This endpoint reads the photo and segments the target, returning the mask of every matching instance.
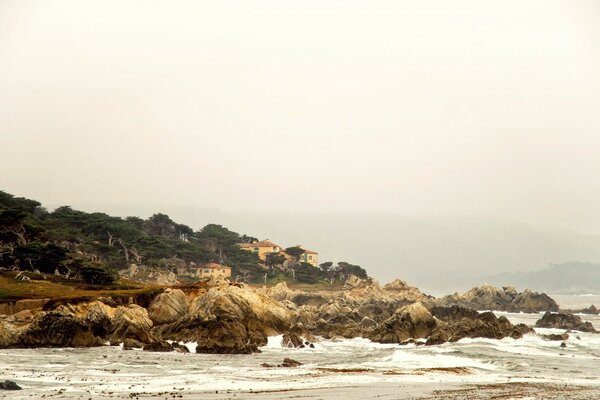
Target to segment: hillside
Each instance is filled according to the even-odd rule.
[[[63,278],[94,285],[113,285],[119,282],[119,272],[131,269],[133,264],[137,270],[153,271],[148,275],[176,274],[183,269],[217,263],[232,268],[232,280],[242,280],[246,282],[263,282],[296,281],[310,284],[338,280],[349,274],[356,274],[364,278],[367,272],[358,266],[344,262],[334,263],[326,262],[317,268],[298,262],[289,271],[273,262],[268,266],[254,253],[240,249],[240,244],[254,242],[256,238],[234,232],[220,225],[210,224],[197,231],[186,225],[175,222],[166,214],[156,213],[145,219],[134,217],[121,218],[97,212],[87,213],[64,205],[50,212],[37,201],[18,197],[0,191],[0,269],[33,273],[52,274]]]

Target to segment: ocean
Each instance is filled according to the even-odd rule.
[[[509,382],[545,382],[578,385],[600,385],[600,334],[572,332],[565,348],[560,346],[560,341],[547,341],[536,335],[529,335],[517,340],[466,339],[437,346],[422,346],[373,343],[366,339],[318,340],[314,348],[292,349],[281,347],[281,336],[271,337],[261,353],[250,355],[211,355],[194,353],[195,343],[188,343],[191,353],[155,353],[138,350],[124,351],[118,346],[77,349],[0,349],[0,378],[16,381],[24,390],[17,392],[0,392],[0,397],[13,399],[46,397],[76,399],[143,398],[198,398],[199,394],[227,395],[231,398],[245,398],[254,393],[362,385],[451,384],[483,384]],[[533,325],[543,314],[502,313],[512,322]],[[296,368],[263,368],[262,364],[279,364],[286,356],[304,364]],[[582,316],[600,330],[600,317],[595,315]],[[536,333],[563,333],[555,329],[536,329]],[[583,299],[570,299],[568,304],[578,304]]]

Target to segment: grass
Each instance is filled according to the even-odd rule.
[[[146,295],[150,295],[161,290],[161,287],[154,285],[146,285],[124,281],[119,284],[112,287],[101,287],[84,285],[58,277],[51,275],[36,275],[30,274],[31,280],[27,281],[15,280],[16,272],[2,272],[0,275],[0,302],[13,301],[25,299],[39,299],[43,298],[56,299],[70,299],[86,297],[94,298],[107,296],[108,297],[134,297]]]

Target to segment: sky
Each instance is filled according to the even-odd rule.
[[[600,1],[584,1],[330,1],[65,1],[1,0],[0,13],[0,189],[52,205],[67,204],[87,210],[192,207],[240,212],[285,213],[386,213],[405,216],[488,216],[551,225],[594,235],[600,232]]]

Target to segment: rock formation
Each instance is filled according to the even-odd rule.
[[[590,322],[583,322],[579,316],[570,314],[560,313],[554,313],[546,312],[541,319],[537,320],[535,326],[543,328],[553,328],[571,330],[575,330],[585,332],[597,332]]]
[[[435,301],[436,305],[445,306],[457,305],[481,311],[486,310],[497,311],[520,312],[532,313],[542,311],[558,311],[558,306],[555,301],[545,294],[531,291],[527,289],[520,293],[511,287],[505,287],[501,289],[486,284],[474,288],[461,295],[457,294],[449,295]]]

